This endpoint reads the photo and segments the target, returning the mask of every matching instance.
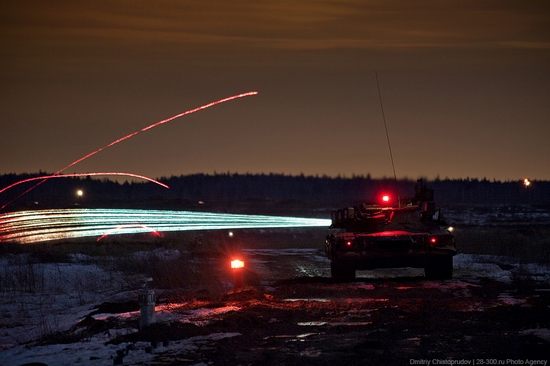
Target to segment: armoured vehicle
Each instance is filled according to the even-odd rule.
[[[432,279],[448,279],[452,277],[453,269],[453,257],[456,253],[455,239],[442,216],[441,209],[436,208],[433,189],[428,189],[420,179],[415,188],[415,197],[399,197],[394,201],[388,196],[384,196],[384,200],[380,204],[368,203],[332,211],[332,224],[326,239],[325,251],[331,262],[331,273],[334,280],[340,282],[353,281],[357,270],[363,270],[381,268],[424,268],[426,277]]]

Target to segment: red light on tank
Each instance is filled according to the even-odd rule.
[[[381,205],[386,206],[390,206],[392,203],[392,197],[388,194],[382,194],[380,197],[380,199]]]

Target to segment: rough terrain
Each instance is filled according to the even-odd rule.
[[[221,270],[225,288],[219,297],[208,293],[177,301],[167,292],[159,289],[156,309],[157,323],[138,332],[139,311],[135,292],[122,292],[102,303],[74,308],[58,318],[60,331],[15,347],[5,344],[0,356],[7,364],[20,365],[35,362],[51,365],[110,365],[119,363],[131,365],[357,365],[376,364],[404,365],[453,361],[465,364],[511,364],[515,362],[546,361],[550,353],[550,270],[545,266],[515,262],[515,258],[462,254],[455,257],[454,279],[445,281],[428,281],[419,269],[401,269],[360,271],[355,282],[339,284],[330,280],[329,263],[318,249],[251,249],[242,251],[246,263],[243,288],[234,290],[230,269]],[[197,259],[200,268],[224,269],[226,258],[204,256]],[[17,329],[6,324],[4,338]]]

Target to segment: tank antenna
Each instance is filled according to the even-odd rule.
[[[390,156],[393,170],[396,187],[397,189],[397,180],[394,161],[391,146],[385,115],[382,100],[380,88],[377,71],[375,69],[375,73],[379,98],[380,105],[385,129]],[[399,197],[398,199],[398,204],[400,207]]]

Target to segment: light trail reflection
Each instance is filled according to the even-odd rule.
[[[162,232],[235,229],[281,228],[300,227],[328,227],[332,221],[325,219],[256,215],[231,214],[183,211],[151,210],[121,209],[52,209],[46,210],[19,211],[0,215],[0,242],[15,242],[23,244],[65,239],[89,237],[102,237],[106,235],[129,234],[149,232]]]
[[[117,227],[113,229],[101,236],[96,240],[98,242],[104,238],[111,235],[115,235],[121,233],[123,229],[130,227],[136,227],[143,228],[150,232],[154,235],[158,237],[163,237],[162,233],[160,233],[157,231],[144,225],[138,224],[126,224]]]

